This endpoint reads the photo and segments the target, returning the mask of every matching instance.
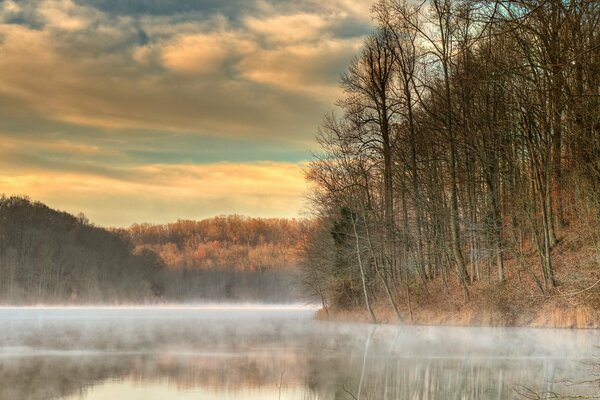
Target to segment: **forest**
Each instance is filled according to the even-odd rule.
[[[374,29],[339,80],[343,94],[336,104],[340,111],[325,116],[317,137],[320,148],[306,173],[310,188],[310,208],[315,218],[315,228],[302,240],[303,279],[325,306],[335,310],[357,310],[371,320],[436,321],[457,313],[452,322],[508,324],[536,322],[530,310],[548,314],[567,309],[590,315],[600,306],[600,45],[600,3],[593,0],[502,1],[433,0],[421,3],[392,0],[379,0],[372,8]],[[562,321],[567,325],[587,325],[586,321]],[[527,311],[529,320],[518,320]]]
[[[158,256],[149,251],[132,252],[133,248],[116,233],[94,226],[82,215],[76,216],[54,210],[39,202],[34,202],[25,197],[14,196],[10,197],[2,196],[0,200],[0,302],[5,303],[51,303],[63,301],[116,303],[121,302],[137,302],[160,297],[165,289],[159,278],[164,265]]]
[[[247,271],[263,271],[294,268],[298,264],[296,246],[301,232],[306,223],[302,220],[275,218],[253,218],[236,215],[214,217],[198,221],[182,220],[165,225],[135,224],[121,232],[138,250],[147,249],[156,252],[169,267],[179,269],[209,269],[214,268]]]
[[[295,246],[303,222],[278,219],[253,219],[236,216],[215,218],[201,221],[181,221],[166,225],[135,225],[127,229],[108,229],[95,226],[82,214],[77,216],[54,210],[43,204],[20,196],[1,196],[0,201],[0,301],[5,304],[58,303],[103,303],[114,304],[201,301],[299,301],[301,291],[295,277],[297,266]]]
[[[278,302],[308,300],[311,296],[306,296],[298,277],[299,253],[297,247],[303,232],[307,230],[308,222],[303,220],[276,218],[254,218],[234,215],[209,218],[200,221],[184,220],[162,225],[135,224],[118,232],[134,247],[134,252],[151,252],[158,255],[166,267],[167,282],[166,297],[180,301],[198,298],[205,300],[270,301]]]

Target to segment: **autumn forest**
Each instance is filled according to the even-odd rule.
[[[318,138],[321,150],[306,172],[312,187],[309,205],[321,224],[305,248],[306,272],[313,291],[334,308],[362,309],[371,321],[378,321],[377,304],[384,319],[411,320],[416,303],[416,321],[439,321],[449,317],[459,323],[530,324],[562,307],[592,316],[600,300],[597,289],[600,254],[600,11],[597,1],[476,1],[434,0],[423,4],[382,0],[372,7],[375,29],[340,80],[344,93],[337,104],[342,111],[325,117]],[[579,324],[572,321],[536,322],[544,324]]]

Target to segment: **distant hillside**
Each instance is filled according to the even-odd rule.
[[[249,271],[263,272],[295,268],[298,264],[297,249],[301,230],[306,224],[304,220],[273,218],[254,218],[233,215],[210,218],[198,221],[182,220],[173,223],[162,225],[136,224],[121,232],[138,250],[145,249],[157,252],[168,267],[182,269]]]
[[[87,302],[122,302],[147,300],[160,296],[163,289],[158,281],[158,275],[164,266],[158,257],[150,251],[132,252],[133,247],[118,234],[92,225],[82,214],[78,217],[54,210],[39,202],[34,202],[25,197],[11,197],[1,196],[0,201],[0,302],[57,302],[65,300]]]
[[[302,222],[280,219],[257,219],[235,216],[214,218],[202,221],[182,221],[166,225],[135,225],[128,229],[110,230],[92,225],[84,215],[76,216],[55,210],[25,197],[12,197],[0,196],[0,304],[63,303],[118,303],[216,301],[284,302],[302,299],[295,274],[296,256],[296,236]]]

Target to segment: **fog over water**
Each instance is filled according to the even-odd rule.
[[[295,305],[238,305],[215,304],[192,306],[136,307],[58,307],[0,308],[0,400],[35,399],[103,400],[108,399],[353,399],[518,399],[515,389],[525,387],[540,391],[599,395],[600,391],[590,385],[568,385],[564,379],[585,380],[595,373],[588,364],[599,356],[600,333],[595,330],[562,330],[548,329],[379,326],[314,321],[315,307]]]

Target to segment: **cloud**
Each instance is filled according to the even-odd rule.
[[[14,15],[19,13],[21,9],[20,8],[19,6],[15,1],[11,0],[7,0],[3,2],[2,9],[2,14],[8,16]]]
[[[213,75],[227,73],[225,62],[235,62],[238,57],[252,57],[256,47],[254,43],[245,39],[238,34],[230,32],[218,33],[180,35],[164,45],[161,49],[160,59],[163,65],[168,69],[178,73],[188,74]]]
[[[287,15],[277,15],[266,18],[251,17],[247,17],[244,22],[249,31],[257,35],[267,43],[280,44],[306,42],[313,42],[322,37],[323,31],[329,24],[326,18],[318,14],[302,13]]]
[[[41,1],[37,10],[40,16],[42,17],[48,28],[73,32],[82,30],[86,28],[97,18],[95,10],[85,7],[79,6],[69,0],[56,0],[52,1]]]
[[[337,77],[362,39],[363,31],[351,37],[335,37],[336,29],[348,19],[347,12],[332,14],[329,9],[319,10],[307,2],[307,11],[281,15],[273,5],[267,15],[256,14],[261,7],[236,21],[218,12],[198,20],[184,15],[113,15],[88,5],[66,0],[24,1],[19,11],[24,23],[1,23],[0,94],[10,101],[18,101],[48,119],[77,125],[115,129],[159,129],[217,135],[279,137],[284,134],[307,141],[313,137],[316,125],[337,93]],[[4,5],[3,21],[16,12],[13,6]],[[230,115],[236,115],[240,123],[233,123]]]
[[[215,73],[219,71],[228,53],[228,50],[222,38],[218,35],[192,35],[188,36],[183,36],[178,38],[163,49],[162,58],[165,66],[177,72],[190,73]]]
[[[296,93],[305,93],[325,99],[332,103],[340,93],[336,80],[340,71],[360,46],[360,42],[356,40],[324,40],[314,44],[301,43],[273,49],[262,49],[257,51],[254,57],[249,57],[242,60],[239,65],[242,75],[248,79]]]
[[[282,87],[273,89],[243,77],[211,76],[235,70],[235,66],[222,65],[226,54],[248,53],[250,44],[235,40],[234,36],[205,35],[179,36],[157,46],[161,65],[147,65],[137,70],[138,61],[154,56],[140,53],[139,46],[124,55],[119,53],[99,57],[70,49],[66,51],[54,41],[51,33],[30,29],[20,25],[6,25],[2,27],[3,55],[0,59],[0,95],[9,103],[19,102],[36,113],[50,120],[90,127],[97,127],[117,130],[130,129],[155,129],[236,137],[280,137],[285,133],[292,142],[302,137],[306,142],[312,137],[324,105],[323,99],[309,97],[301,91],[289,93]],[[194,75],[210,74],[205,80]],[[235,41],[236,46],[228,45]]]
[[[288,181],[290,194],[298,195],[300,182],[293,167],[308,156],[318,124],[340,92],[336,80],[371,28],[367,2],[355,0],[233,0],[225,2],[218,0],[125,0],[6,0],[0,4],[0,164],[0,191],[26,193],[72,211],[83,210],[100,223],[153,219],[156,211],[162,219],[190,216],[233,211],[255,214],[289,214],[299,203],[279,190]],[[174,205],[170,206],[168,192],[173,194]]]

